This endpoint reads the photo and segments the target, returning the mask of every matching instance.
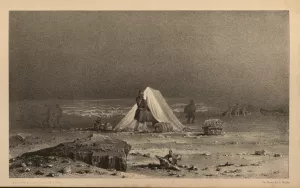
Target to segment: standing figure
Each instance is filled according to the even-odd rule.
[[[229,117],[233,116],[232,115],[233,107],[231,106],[229,106],[229,108],[227,112],[226,111],[226,116]]]
[[[235,107],[235,116],[239,116],[240,114],[240,107],[238,103],[237,103]]]
[[[58,127],[56,126],[60,125],[60,120],[62,116],[62,110],[58,104],[56,104],[53,110],[52,108],[50,111],[50,117],[49,124],[51,128]]]
[[[49,117],[49,123],[48,123],[50,128],[54,128],[56,126],[55,123],[55,109],[54,111],[53,106],[51,106],[49,112],[50,110]]]
[[[184,113],[186,114],[187,122],[188,123],[190,123],[191,120],[191,123],[194,123],[195,118],[196,108],[195,104],[193,100],[190,100],[190,104],[187,105],[184,109]]]
[[[44,108],[43,120],[42,125],[44,127],[49,127],[50,121],[50,107],[46,104],[45,103]]]
[[[246,105],[242,108],[242,112],[243,116],[246,116],[248,114],[247,110],[247,106]]]
[[[61,129],[60,119],[61,121],[62,113],[63,113],[62,108],[58,105],[60,104],[56,104],[55,109],[55,122],[56,126],[60,126]]]
[[[152,122],[153,125],[154,119],[148,107],[146,99],[145,100],[143,91],[139,91],[139,95],[136,98],[137,109],[135,113],[134,120],[138,121],[134,129],[137,132],[140,127],[143,129],[145,129],[147,125],[146,123],[148,122]],[[141,124],[143,125],[140,125]]]

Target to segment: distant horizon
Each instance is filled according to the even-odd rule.
[[[217,101],[212,99],[208,99],[206,100],[197,98],[169,97],[164,97],[168,103],[168,101],[180,100],[183,104],[188,104],[191,99],[195,101],[195,103],[199,104],[203,103],[204,104],[211,105],[216,106],[214,105],[221,106],[227,108],[230,103],[230,106],[234,106],[237,102],[241,105],[249,105],[255,107],[279,108],[284,108],[288,107],[289,109],[289,103],[275,104],[263,104],[254,101],[250,102],[234,101],[234,100],[229,102],[227,101],[223,101],[219,100]],[[49,102],[53,102],[53,105],[55,102],[64,101],[87,101],[85,102],[94,101],[104,101],[102,102],[111,101],[120,101],[124,100],[128,102],[128,101],[132,101],[132,105],[136,104],[135,103],[135,98],[102,98],[100,99],[27,99],[15,101],[9,101],[10,103],[31,101],[34,102],[45,102],[45,101]]]

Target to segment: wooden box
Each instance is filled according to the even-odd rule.
[[[203,131],[204,135],[221,135],[223,131],[222,124],[223,126],[223,122],[221,120],[217,119],[208,119],[210,120],[206,120],[204,123]]]

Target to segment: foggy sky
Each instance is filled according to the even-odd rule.
[[[139,89],[149,86],[160,90],[165,97],[193,97],[201,99],[218,98],[229,100],[258,101],[264,103],[288,103],[289,77],[289,24],[288,11],[248,12],[205,11],[187,12],[108,12],[61,12],[10,12],[9,45],[10,100],[37,99],[83,99],[124,98],[135,97]]]

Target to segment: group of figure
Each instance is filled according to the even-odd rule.
[[[239,115],[246,116],[248,113],[247,108],[248,107],[244,106],[241,108],[239,104],[237,102],[236,105],[232,107],[233,106],[230,106],[228,111],[226,112],[225,116],[230,117],[233,115],[236,116],[241,116]]]
[[[63,114],[62,108],[58,105],[60,104],[56,104],[54,108],[52,108],[48,105],[46,103],[45,108],[45,117],[43,123],[43,127],[54,128],[59,127],[61,126],[60,121]]]

